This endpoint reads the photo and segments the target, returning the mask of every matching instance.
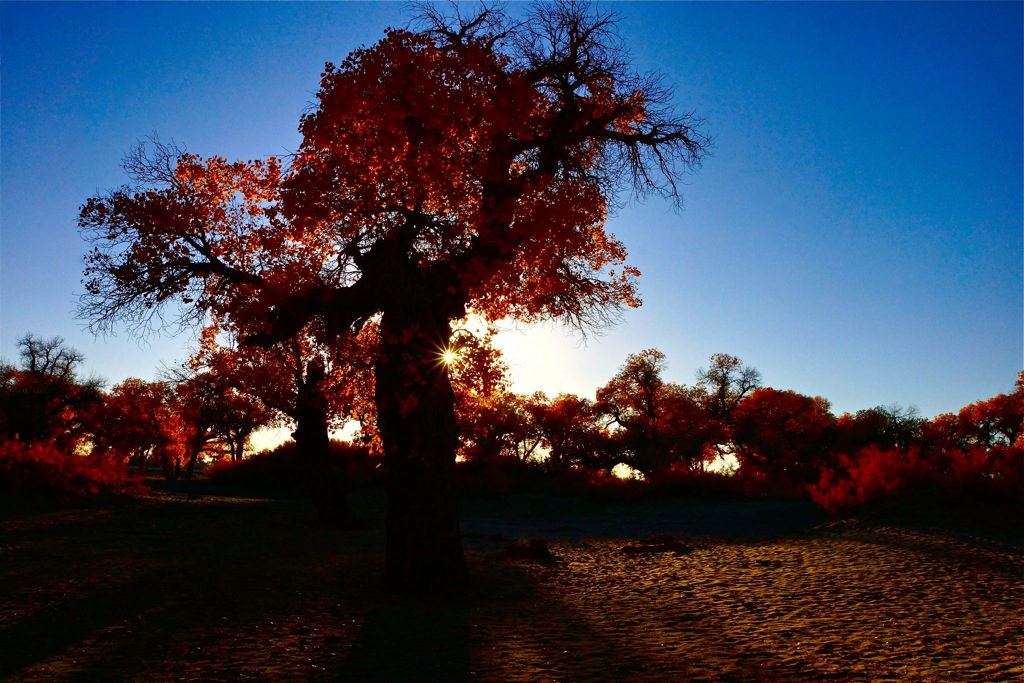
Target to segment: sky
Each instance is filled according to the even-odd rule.
[[[704,117],[715,148],[698,172],[687,178],[680,212],[660,200],[630,201],[607,222],[641,271],[642,308],[625,312],[619,325],[587,338],[554,324],[505,330],[499,339],[518,392],[594,394],[632,353],[655,347],[667,356],[666,380],[690,384],[713,353],[728,352],[761,371],[765,385],[829,399],[836,415],[881,405],[915,406],[928,418],[1010,390],[1024,365],[1024,184],[1023,3],[602,3],[621,14],[620,29],[638,71],[659,71],[676,92],[676,108]],[[85,199],[125,183],[120,160],[134,143],[154,133],[200,155],[249,160],[296,150],[299,115],[313,103],[323,65],[380,39],[387,26],[406,26],[409,17],[403,3],[2,3],[0,7],[0,355],[14,361],[20,336],[60,336],[86,356],[85,369],[113,384],[131,376],[154,380],[161,365],[185,359],[194,341],[190,334],[94,338],[75,317],[86,247],[77,232],[76,215]]]

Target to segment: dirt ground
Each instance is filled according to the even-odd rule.
[[[738,503],[658,500],[619,505],[530,496],[463,502],[463,527],[474,583],[467,597],[447,601],[401,598],[379,589],[383,563],[383,495],[373,492],[354,494],[352,503],[371,523],[363,530],[343,533],[318,526],[306,502],[163,491],[144,501],[113,506],[0,514],[0,681],[1024,681],[1024,556],[1019,536],[910,523],[833,524],[806,502]],[[508,552],[514,541],[543,538],[551,555]]]

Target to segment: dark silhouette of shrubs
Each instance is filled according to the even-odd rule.
[[[304,492],[306,488],[306,476],[300,464],[297,446],[294,441],[287,441],[275,448],[238,461],[220,460],[206,469],[206,478],[222,485],[292,493]],[[383,481],[383,471],[381,459],[370,454],[368,447],[332,439],[330,449],[331,465],[345,483],[346,488],[365,488],[381,485]]]
[[[460,496],[491,498],[519,494],[578,496],[601,502],[629,502],[650,496],[661,497],[684,496],[715,499],[737,499],[744,496],[742,479],[729,473],[688,469],[682,465],[660,469],[643,478],[621,478],[604,469],[599,470],[582,467],[552,468],[543,463],[504,458],[473,459],[458,463],[456,479]]]
[[[737,475],[721,471],[694,470],[678,466],[674,466],[654,472],[647,477],[647,489],[652,495],[669,497],[674,496],[684,496],[713,499],[737,499],[745,496],[743,479]]]

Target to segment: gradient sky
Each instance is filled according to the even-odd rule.
[[[607,3],[622,14],[621,29],[639,69],[660,71],[677,89],[677,107],[705,116],[716,148],[699,173],[689,178],[682,213],[659,201],[629,205],[608,222],[642,272],[643,308],[626,313],[621,324],[586,342],[558,327],[506,332],[501,339],[518,391],[574,392],[591,398],[630,354],[654,346],[668,355],[667,379],[688,384],[713,352],[727,352],[758,368],[769,386],[828,398],[836,414],[891,403],[916,406],[928,417],[1010,390],[1024,362],[1022,66],[1022,3]],[[119,160],[134,142],[154,132],[198,154],[250,159],[297,149],[297,118],[312,103],[324,61],[339,62],[352,48],[379,40],[386,26],[408,23],[401,3],[0,3],[0,15],[0,353],[10,361],[24,332],[62,336],[86,356],[86,367],[112,384],[130,376],[153,380],[159,365],[187,357],[190,336],[94,339],[75,318],[85,247],[75,228],[77,209],[90,196],[124,183]]]

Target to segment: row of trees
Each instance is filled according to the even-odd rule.
[[[958,455],[972,451],[1005,464],[979,462],[989,477],[1002,477],[1007,488],[1024,484],[1024,373],[1018,378],[1015,391],[969,405],[955,414],[944,414],[927,421],[912,408],[881,406],[835,416],[827,399],[761,386],[761,374],[732,355],[712,355],[709,367],[698,370],[696,383],[690,386],[664,381],[665,355],[653,348],[630,356],[612,379],[591,400],[566,393],[551,399],[542,394],[526,396],[497,392],[489,396],[470,396],[462,413],[464,455],[479,458],[512,457],[528,460],[543,452],[547,468],[585,467],[605,471],[623,463],[648,478],[668,471],[697,472],[726,465],[752,489],[797,493],[820,482],[824,472],[850,467],[865,451],[892,452],[904,460],[923,456],[948,469]]]
[[[31,444],[48,442],[69,455],[89,454],[98,458],[113,458],[141,473],[148,463],[161,467],[166,478],[191,477],[201,457],[242,459],[250,435],[275,417],[261,402],[227,384],[223,378],[209,371],[198,371],[186,365],[163,370],[163,381],[149,382],[131,377],[105,392],[101,379],[81,376],[84,357],[58,337],[46,338],[29,333],[19,340],[20,362],[0,361],[0,432],[5,438]]]
[[[835,417],[827,400],[762,386],[760,373],[734,356],[716,353],[690,386],[665,381],[666,357],[654,348],[630,355],[615,375],[589,399],[570,394],[525,396],[509,392],[506,370],[487,333],[460,332],[458,344],[437,361],[449,365],[453,382],[461,459],[483,463],[517,460],[551,471],[582,470],[608,472],[623,464],[647,479],[669,471],[697,473],[725,465],[750,487],[796,492],[819,485],[825,472],[857,469],[863,453],[895,453],[902,463],[919,457],[951,469],[955,458],[970,452],[975,459],[1020,455],[1024,430],[1024,373],[1018,378],[1015,390],[926,421],[915,410],[885,405]],[[7,436],[29,442],[50,440],[67,452],[86,451],[141,470],[147,463],[158,464],[167,478],[191,477],[199,457],[242,459],[249,436],[261,426],[291,424],[311,492],[323,519],[337,524],[352,521],[328,450],[311,456],[303,437],[314,431],[328,445],[328,429],[358,420],[360,439],[371,453],[381,451],[374,403],[373,334],[347,349],[346,362],[323,355],[324,348],[292,346],[290,356],[254,358],[250,352],[222,346],[209,334],[188,364],[164,372],[164,382],[128,379],[104,393],[98,380],[80,378],[81,355],[57,339],[42,339],[30,334],[20,340],[21,366],[1,365],[0,422]],[[1009,459],[998,473],[989,462],[988,475],[1007,478],[1010,486],[1023,463]]]

